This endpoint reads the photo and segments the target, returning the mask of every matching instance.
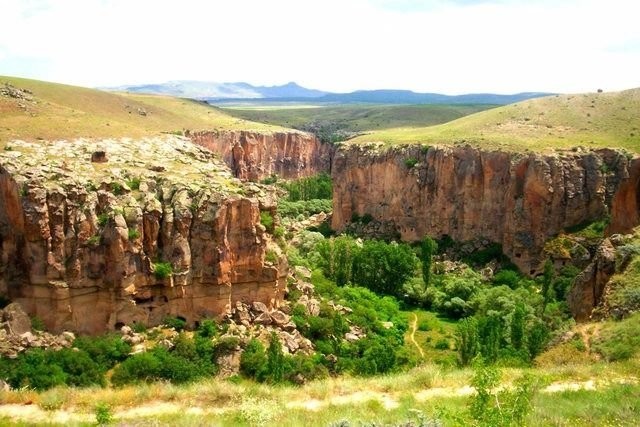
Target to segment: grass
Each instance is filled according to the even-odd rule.
[[[414,310],[414,311],[404,313],[409,316],[414,312],[417,317],[417,329],[415,333],[415,341],[422,347],[424,354],[424,361],[431,363],[435,363],[442,366],[455,366],[457,359],[457,352],[453,350],[454,339],[456,328],[456,322],[439,316],[436,313],[424,310]],[[420,360],[420,353],[410,340],[411,327],[407,331],[405,338],[405,345],[407,349],[416,359]],[[445,350],[436,348],[437,343],[444,340],[448,341],[450,345],[449,350]],[[411,316],[408,324],[411,325]]]
[[[42,408],[42,423],[53,420],[59,410],[71,413],[68,424],[79,425],[95,419],[96,403],[110,409],[114,422],[136,423],[151,421],[174,425],[296,425],[325,426],[347,419],[352,426],[362,423],[397,424],[403,421],[417,421],[421,413],[426,419],[440,417],[446,425],[458,425],[453,417],[465,417],[469,397],[458,392],[470,382],[473,372],[469,369],[453,369],[427,364],[406,372],[371,378],[331,377],[301,386],[272,386],[241,380],[210,379],[191,384],[178,386],[166,383],[146,384],[116,388],[93,388],[81,389],[61,387],[41,393],[25,390],[0,392],[0,398],[4,404],[28,404],[25,408]],[[538,392],[533,401],[534,408],[526,425],[631,425],[640,415],[640,385],[631,381],[639,366],[640,361],[635,359],[624,363],[594,363],[571,367],[554,367],[542,370],[524,369],[502,369],[502,384],[508,386],[525,373],[534,375],[544,387],[554,382],[582,382],[593,379],[596,390],[579,390],[550,393]],[[632,382],[622,383],[622,378],[627,378]],[[0,405],[0,418],[5,413]],[[8,424],[9,418],[3,418],[2,422]],[[436,395],[428,397],[429,390]]]
[[[282,130],[280,127],[251,122],[233,117],[219,109],[193,100],[152,95],[138,95],[119,93],[111,93],[92,89],[20,78],[0,76],[0,85],[8,83],[18,88],[31,90],[35,102],[24,101],[6,97],[0,97],[0,144],[15,139],[35,140],[39,138],[49,140],[82,137],[94,138],[107,137],[137,137],[157,135],[162,132],[175,133],[177,129],[197,129],[249,130],[268,132]]]
[[[387,145],[419,143],[440,144],[468,143],[480,147],[520,152],[527,150],[539,151],[562,148],[566,149],[581,145],[587,148],[618,147],[634,152],[640,152],[640,88],[617,92],[551,96],[529,100],[473,114],[444,124],[429,127],[407,126],[377,131],[352,139],[351,143],[381,142]]]
[[[375,105],[361,104],[359,105],[333,105],[325,106],[303,105],[262,105],[222,107],[222,110],[233,116],[243,119],[275,125],[303,129],[314,123],[321,123],[330,124],[337,129],[352,133],[408,126],[429,126],[446,122],[480,111],[495,107],[491,105]]]

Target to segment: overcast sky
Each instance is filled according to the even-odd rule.
[[[574,92],[623,89],[640,86],[640,0],[530,0],[420,0],[214,0],[0,0],[0,75],[14,75],[88,86],[103,86],[176,80],[243,81],[258,85],[272,85],[295,81],[306,87],[342,92],[360,89],[389,88],[453,94],[473,92],[513,93],[523,91]]]

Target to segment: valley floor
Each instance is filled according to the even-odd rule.
[[[469,425],[468,406],[475,392],[471,385],[472,369],[446,368],[431,364],[425,364],[407,372],[368,378],[341,377],[315,381],[300,387],[265,385],[243,380],[226,380],[214,379],[183,386],[161,383],[115,388],[56,388],[42,393],[26,390],[0,392],[0,425],[96,425],[96,405],[103,405],[115,425],[266,425],[291,426],[362,425],[366,423],[393,425],[409,422],[431,421],[440,423],[426,425]],[[640,383],[638,377],[640,358],[622,363],[597,363],[582,365],[570,365],[544,369],[501,368],[501,388],[508,389],[524,374],[532,375],[538,385],[533,400],[533,409],[527,419],[527,425],[548,426],[636,426],[640,417]]]

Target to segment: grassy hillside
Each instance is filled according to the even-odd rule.
[[[369,104],[353,105],[304,105],[258,104],[256,105],[242,105],[223,107],[224,111],[231,115],[242,119],[305,130],[332,132],[342,132],[346,134],[351,134],[366,131],[410,126],[415,127],[429,126],[444,123],[480,111],[495,107],[494,105],[477,104],[471,105],[373,105]]]
[[[202,103],[185,99],[148,95],[118,94],[85,88],[19,78],[0,76],[0,143],[13,139],[49,139],[83,137],[136,137],[152,135],[162,132],[173,132],[185,129],[236,129],[266,131],[278,130],[278,127],[250,122],[232,117],[218,109]],[[11,91],[17,98],[6,92]],[[6,86],[8,82],[13,88]]]
[[[441,125],[429,127],[406,127],[378,131],[352,139],[352,143],[372,142],[382,142],[388,145],[395,144],[415,143],[436,144],[469,143],[480,146],[518,151],[529,150],[543,150],[547,148],[568,148],[580,145],[586,147],[621,147],[633,151],[640,152],[640,88],[620,92],[579,94],[575,95],[560,95],[530,100],[481,112]]]

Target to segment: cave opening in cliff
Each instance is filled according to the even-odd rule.
[[[123,326],[125,326],[126,325],[122,322],[118,322],[114,325],[114,329],[117,331],[121,330]]]

